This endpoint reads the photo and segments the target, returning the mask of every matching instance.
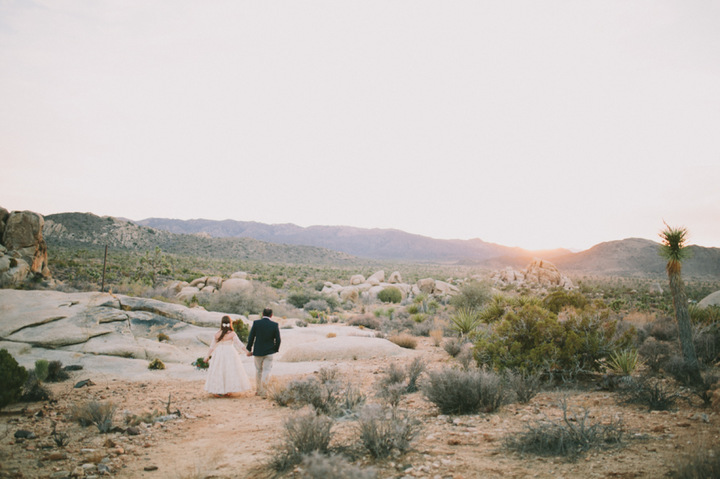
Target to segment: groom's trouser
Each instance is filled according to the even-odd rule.
[[[267,355],[265,356],[254,356],[254,359],[256,371],[256,391],[259,395],[264,393],[264,387],[270,374],[272,368],[273,360],[273,355]]]

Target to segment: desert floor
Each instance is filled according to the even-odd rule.
[[[216,478],[271,477],[266,464],[283,436],[283,420],[298,412],[249,393],[218,399],[203,392],[203,372],[181,379],[171,377],[166,371],[155,371],[138,379],[105,376],[89,377],[87,372],[77,370],[68,381],[49,385],[54,400],[35,403],[10,405],[0,415],[0,477],[55,478],[74,476],[99,476],[98,463],[109,468],[109,476],[121,478]],[[493,413],[464,416],[443,416],[420,392],[406,395],[400,407],[411,411],[424,424],[410,452],[377,463],[367,458],[358,461],[363,467],[373,465],[381,478],[422,477],[438,478],[517,477],[557,478],[562,477],[614,478],[665,477],[684,457],[717,444],[720,438],[720,419],[717,413],[680,401],[675,412],[649,412],[641,406],[620,405],[616,393],[591,389],[585,390],[553,390],[540,393],[527,404],[510,404]],[[503,447],[504,438],[536,420],[561,417],[560,402],[564,397],[573,411],[589,410],[591,421],[621,420],[625,433],[624,446],[589,453],[575,461],[513,453]],[[420,338],[420,346],[403,357],[321,363],[301,372],[275,365],[276,380],[282,381],[334,365],[343,377],[363,387],[370,402],[374,402],[373,386],[390,361],[406,364],[416,355],[422,355],[432,369],[453,361],[443,349],[433,346],[429,338]],[[95,426],[83,427],[66,419],[72,405],[91,399],[111,402],[118,407],[114,422],[126,429],[123,417],[157,409],[164,413],[169,396],[171,410],[180,410],[181,418],[139,426],[138,436],[123,432],[99,433]],[[334,443],[346,445],[356,440],[353,420],[344,420],[334,425]],[[70,437],[68,445],[59,448],[50,437],[53,426]],[[15,439],[17,430],[33,431],[35,439]],[[74,389],[74,383],[90,378],[95,385]],[[298,471],[289,471],[284,477],[296,476]]]

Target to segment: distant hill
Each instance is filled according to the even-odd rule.
[[[600,243],[587,250],[558,257],[552,260],[555,265],[563,271],[586,274],[596,274],[622,276],[666,276],[665,268],[666,262],[659,254],[660,244],[649,240],[637,238],[630,238],[622,240]],[[691,277],[720,279],[720,248],[709,248],[692,245],[688,247],[691,256],[684,261],[682,270],[683,276]]]
[[[146,251],[158,246],[165,252],[203,257],[228,258],[279,263],[308,264],[366,264],[370,261],[398,260],[410,262],[467,265],[496,270],[510,266],[517,269],[525,268],[535,257],[553,262],[563,273],[589,275],[610,275],[628,277],[665,277],[665,261],[658,255],[659,243],[644,239],[632,238],[602,243],[582,252],[574,253],[564,249],[531,251],[489,243],[479,240],[440,240],[391,229],[367,229],[343,226],[314,226],[306,228],[291,224],[270,225],[256,222],[197,220],[178,220],[154,218],[136,222],[109,217],[101,217],[88,213],[64,213],[45,216],[44,236],[49,246],[82,247],[108,245],[118,248]],[[704,279],[720,279],[720,248],[689,246],[692,256],[683,263],[683,276]]]
[[[549,259],[570,252],[563,249],[539,252],[534,252],[486,242],[479,239],[463,240],[442,240],[392,229],[368,229],[346,226],[311,226],[306,228],[291,224],[269,224],[229,220],[218,221],[201,219],[187,220],[151,218],[136,222],[137,224],[175,233],[190,234],[205,233],[213,237],[245,237],[276,243],[298,245],[312,245],[346,253],[354,256],[379,260],[392,260],[447,263],[480,264],[484,261],[501,257],[506,258],[505,264],[519,263],[525,266],[533,257],[540,256]]]
[[[63,213],[45,216],[43,235],[49,247],[57,246],[70,247],[101,247],[107,245],[113,248],[140,251],[151,251],[157,246],[167,253],[213,258],[298,264],[358,264],[363,262],[345,253],[312,246],[294,246],[270,243],[250,238],[214,238],[201,234],[194,235],[178,234],[135,224],[127,221],[111,217],[100,217],[90,213]]]

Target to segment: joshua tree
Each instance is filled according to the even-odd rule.
[[[681,275],[682,261],[688,257],[688,250],[684,248],[688,233],[687,228],[672,228],[665,223],[666,229],[660,233],[662,244],[660,253],[667,261],[666,269],[669,279],[669,284],[674,306],[683,356],[688,369],[690,380],[695,384],[702,384],[702,379],[698,361],[693,342],[693,334],[687,304],[687,298]]]

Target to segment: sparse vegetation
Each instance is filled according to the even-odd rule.
[[[113,404],[109,402],[100,402],[93,400],[87,402],[75,403],[71,406],[70,413],[70,419],[84,427],[91,425],[95,425],[101,433],[107,433],[112,430],[114,417],[117,407]]]
[[[623,433],[620,423],[613,421],[607,424],[599,422],[591,422],[589,411],[585,410],[580,414],[573,414],[568,411],[567,403],[562,401],[563,417],[562,421],[541,421],[528,425],[522,433],[508,437],[505,444],[509,449],[524,453],[530,453],[543,456],[556,456],[573,459],[592,449],[600,449],[618,445],[622,443]]]
[[[506,400],[507,394],[502,378],[493,372],[481,370],[463,370],[451,368],[445,368],[440,370],[428,371],[428,379],[423,386],[422,390],[426,398],[435,404],[443,414],[472,414],[480,412],[492,412],[498,409]]]
[[[161,370],[165,369],[165,365],[163,361],[158,358],[156,358],[149,362],[148,369],[155,370]]]
[[[314,452],[327,453],[332,436],[331,431],[333,424],[333,420],[324,415],[318,415],[311,411],[303,414],[291,416],[285,420],[283,441],[271,460],[271,467],[278,471],[284,471],[300,463],[304,456]]]
[[[375,405],[367,405],[361,412],[357,425],[361,443],[367,451],[373,458],[380,459],[388,457],[395,451],[402,453],[408,450],[412,441],[420,431],[420,423],[408,413],[394,408],[385,408]]]

